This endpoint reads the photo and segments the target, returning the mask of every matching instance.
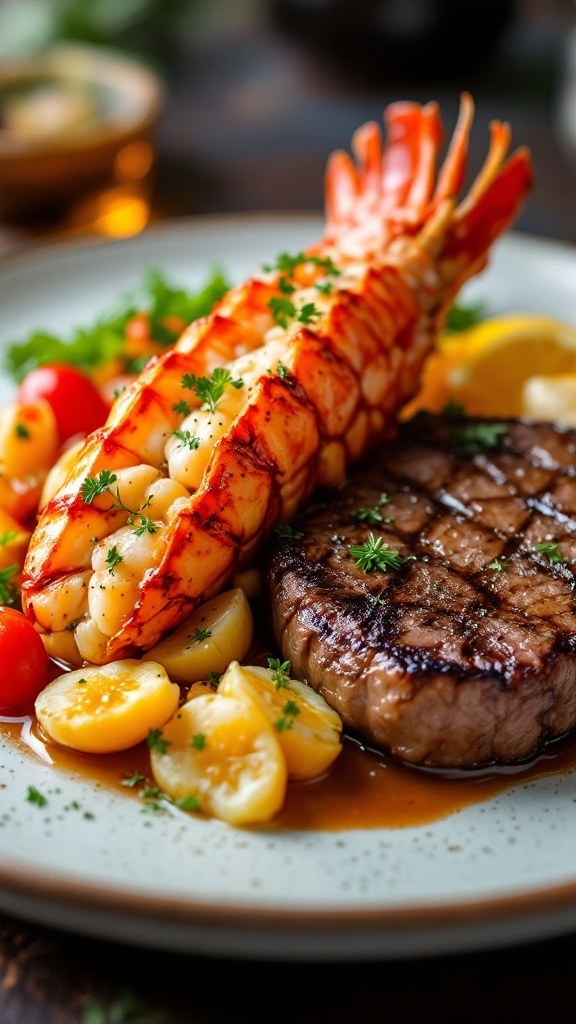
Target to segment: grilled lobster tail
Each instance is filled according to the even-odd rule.
[[[463,94],[459,118],[441,170],[435,173],[443,131],[437,106],[398,102],[386,109],[387,144],[376,124],[363,125],[352,139],[356,163],[345,153],[333,153],[326,174],[326,230],[320,242],[295,256],[285,254],[226,295],[207,318],[192,323],[174,347],[150,361],[138,379],[117,399],[105,426],[89,437],[65,483],[42,510],[26,559],[22,592],[24,610],[48,638],[50,652],[69,661],[102,663],[148,649],[186,617],[196,605],[228,584],[237,570],[253,562],[263,540],[279,522],[290,519],[317,486],[341,484],[351,466],[375,444],[395,431],[399,410],[417,391],[421,369],[453,300],[464,281],[484,266],[491,244],[514,219],[530,187],[532,174],[528,152],[520,148],[507,160],[510,130],[500,122],[492,125],[488,158],[467,195],[460,201],[473,113],[472,98]]]

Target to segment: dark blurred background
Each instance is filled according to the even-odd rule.
[[[439,100],[448,134],[454,126],[461,89],[469,90],[477,103],[470,158],[470,172],[478,169],[486,153],[491,118],[510,121],[514,143],[531,147],[537,183],[515,227],[520,230],[576,244],[576,4],[571,0],[0,0],[0,256],[68,236],[128,236],[169,218],[261,211],[322,211],[325,162],[333,148],[348,147],[354,130],[366,120],[381,118],[384,107],[394,99]],[[221,965],[218,961],[121,947],[54,933],[1,916],[0,925],[0,1017],[3,1024],[150,1021],[222,1024],[279,1020],[348,1022],[352,1019],[453,1022],[493,1019],[565,1021],[572,1018],[575,937],[518,949],[489,951],[462,959],[456,967],[451,956],[415,963],[353,964],[335,974],[330,965]],[[46,97],[29,109],[17,106],[22,93],[9,76],[15,61],[34,61],[66,42],[136,60],[160,86],[161,104],[153,102],[137,126],[102,137],[97,118],[76,124],[90,106],[85,93]],[[129,991],[145,989],[157,1014],[136,1013]],[[50,133],[48,123],[57,111],[69,129]],[[78,166],[77,186],[54,189]],[[88,994],[94,995],[93,1015],[80,1016]],[[21,135],[8,127],[10,101]],[[282,987],[280,1006],[270,994]],[[34,85],[44,88],[43,71]]]
[[[134,55],[157,75],[164,89],[164,103],[151,132],[156,161],[147,179],[146,214],[116,224],[116,234],[134,233],[150,221],[183,216],[244,211],[320,211],[323,203],[323,173],[331,149],[349,146],[352,133],[365,119],[379,119],[386,104],[395,99],[439,100],[448,133],[455,123],[460,90],[468,89],[477,101],[469,168],[477,169],[486,153],[489,120],[497,118],[511,121],[514,144],[528,144],[533,154],[537,185],[516,226],[522,230],[576,242],[576,4],[569,0],[211,0],[0,0],[0,59],[12,59],[17,52],[37,50],[63,40],[77,40]],[[108,230],[84,209],[82,214],[58,211],[3,225],[4,244],[52,230]]]

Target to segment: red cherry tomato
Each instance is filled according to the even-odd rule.
[[[20,707],[30,704],[47,683],[48,657],[40,636],[32,624],[23,613],[5,606],[0,607],[0,708]]]
[[[35,368],[23,379],[17,394],[17,401],[22,402],[34,402],[44,398],[51,406],[56,419],[61,444],[77,435],[87,435],[105,423],[110,408],[96,387],[87,375],[76,367],[62,363],[51,363]]]

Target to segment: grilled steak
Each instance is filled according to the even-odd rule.
[[[324,504],[312,508],[272,543],[267,570],[276,639],[297,676],[306,680],[339,712],[348,729],[408,763],[431,766],[468,767],[517,762],[533,756],[546,741],[576,727],[576,431],[520,421],[451,420],[445,417],[420,416],[401,427],[397,439],[385,443],[370,463]]]

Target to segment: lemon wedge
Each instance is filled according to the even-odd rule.
[[[218,695],[229,695],[248,702],[254,702],[265,713],[275,730],[286,760],[289,778],[301,780],[316,778],[326,771],[342,750],[341,738],[343,726],[340,717],[315,690],[301,681],[292,679],[281,668],[277,671],[259,666],[242,666],[237,662],[232,662],[222,677],[218,689]]]
[[[173,715],[179,703],[180,687],[170,680],[163,667],[157,664],[127,659],[100,666],[90,666],[67,672],[50,682],[36,699],[35,708],[38,720],[44,732],[58,744],[86,753],[107,753],[127,749],[144,740],[151,730],[160,729]]]
[[[554,422],[570,427],[576,427],[576,373],[529,377],[524,384],[522,394],[523,416],[542,422]]]
[[[504,417],[525,416],[524,387],[529,378],[576,373],[576,328],[547,316],[522,314],[487,319],[467,330],[454,334],[446,334],[440,339],[437,351],[429,359],[424,370],[420,393],[403,411],[402,418],[406,419],[423,409],[437,413],[449,402],[462,406],[467,415]]]
[[[234,825],[247,825],[268,821],[279,811],[284,801],[287,781],[286,764],[280,745],[271,725],[255,703],[215,693],[196,696],[180,708],[162,730],[161,742],[152,747],[150,757],[153,776],[160,789],[185,809],[196,810]]]

